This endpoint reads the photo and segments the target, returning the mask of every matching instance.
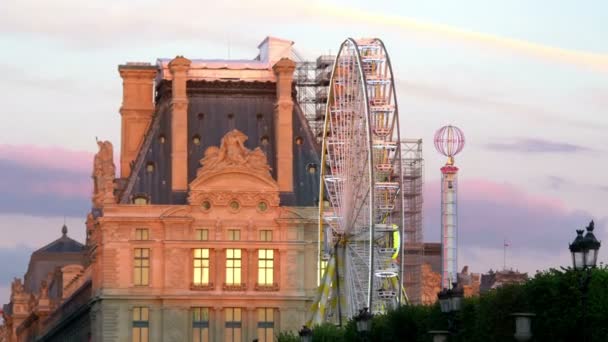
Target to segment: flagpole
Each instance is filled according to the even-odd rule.
[[[506,248],[507,246],[506,239],[507,238],[503,239],[503,271],[506,271]]]

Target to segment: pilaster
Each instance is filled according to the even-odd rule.
[[[186,87],[188,71],[192,62],[182,56],[178,56],[169,63],[169,68],[173,78],[172,82],[171,121],[172,143],[171,164],[172,162],[172,191],[183,192],[187,191],[188,184],[187,175],[187,148],[188,144],[187,131],[187,114],[188,108],[187,87]]]
[[[277,82],[277,101],[274,112],[275,132],[276,163],[277,167],[277,182],[279,186],[279,190],[283,192],[293,192],[293,128],[292,124],[293,118],[293,106],[292,91],[293,73],[295,69],[295,63],[287,58],[282,58],[273,66],[273,70],[276,76]]]

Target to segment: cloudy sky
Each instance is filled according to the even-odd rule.
[[[11,278],[24,273],[30,252],[59,236],[65,216],[72,237],[84,240],[84,220],[89,204],[92,153],[96,150],[95,137],[110,140],[119,147],[121,84],[116,65],[129,61],[154,62],[156,58],[183,55],[190,58],[255,58],[257,44],[269,35],[293,40],[300,55],[311,58],[336,51],[345,37],[382,37],[389,51],[397,80],[401,123],[405,136],[424,139],[426,164],[425,233],[427,241],[439,241],[439,168],[444,161],[432,148],[433,131],[451,122],[464,130],[468,143],[456,162],[460,167],[460,263],[479,273],[502,267],[502,239],[510,240],[507,265],[528,272],[569,263],[567,247],[575,232],[593,218],[598,222],[598,236],[608,241],[608,162],[606,158],[608,130],[608,26],[608,2],[587,0],[584,7],[571,1],[542,0],[382,1],[222,1],[156,1],[4,0],[0,2],[0,91],[2,101],[0,147],[0,260],[0,302],[7,302]],[[607,251],[599,259],[608,262]]]

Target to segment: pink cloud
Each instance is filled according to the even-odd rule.
[[[38,168],[42,168],[58,170],[64,170],[76,172],[91,172],[93,161],[93,153],[86,151],[79,151],[71,150],[59,147],[46,147],[31,145],[14,145],[0,144],[0,160],[7,160],[25,167]]]
[[[514,206],[521,206],[531,208],[540,211],[555,211],[566,212],[567,210],[563,201],[558,198],[535,195],[526,192],[522,189],[512,184],[506,183],[499,183],[484,179],[470,179],[472,180],[459,181],[459,191],[458,195],[460,201],[485,201],[493,203],[499,203]],[[432,201],[434,199],[438,205],[440,190],[440,182],[437,181],[426,184],[425,190],[425,198]]]

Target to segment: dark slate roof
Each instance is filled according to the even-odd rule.
[[[67,236],[67,227],[64,225],[62,228],[62,236],[58,239],[35,251],[33,254],[52,253],[80,253],[84,250],[84,245],[72,239]]]
[[[84,245],[68,237],[67,232],[67,228],[64,224],[62,228],[62,236],[56,240],[37,250],[31,255],[27,271],[24,277],[24,286],[27,292],[37,292],[39,288],[41,281],[46,279],[50,272],[54,272],[56,268],[71,264],[75,264],[84,265],[86,257],[86,250]]]
[[[274,133],[274,108],[276,100],[276,84],[272,82],[228,82],[188,81],[187,86],[189,103],[188,110],[188,183],[194,180],[205,150],[211,146],[219,146],[222,137],[232,129],[238,129],[248,136],[246,147],[252,149],[259,147],[265,152],[272,170],[272,176],[276,179],[276,170]],[[171,192],[171,82],[161,81],[157,87],[156,108],[155,116],[137,160],[133,162],[133,171],[121,196],[121,203],[129,203],[132,197],[139,194],[147,196],[153,204],[186,204],[186,194]],[[281,204],[291,206],[314,206],[318,204],[319,182],[319,149],[305,118],[296,101],[293,113],[294,161],[294,193],[280,193]],[[309,173],[309,164],[316,165],[316,172]],[[154,172],[148,172],[146,168],[150,164],[154,166]],[[200,140],[199,144],[194,143],[195,136]],[[303,144],[295,144],[296,138]]]

